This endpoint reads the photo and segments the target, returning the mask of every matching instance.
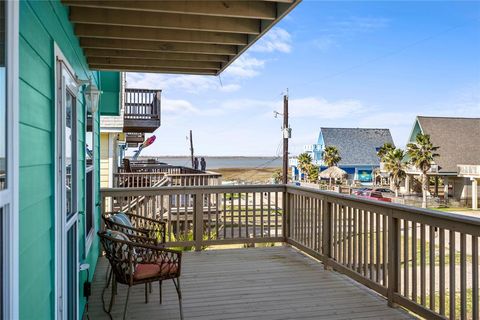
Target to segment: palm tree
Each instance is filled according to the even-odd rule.
[[[329,167],[336,166],[341,160],[337,147],[333,146],[328,146],[324,149],[323,156],[323,162]]]
[[[311,163],[307,166],[308,182],[314,183],[317,182],[319,174],[319,170],[318,166],[317,166],[312,163]]]
[[[297,157],[298,163],[298,168],[299,168],[301,172],[308,174],[308,167],[311,163],[312,162],[312,158],[310,154],[305,152],[303,153],[302,153]]]
[[[387,153],[395,149],[394,145],[390,143],[386,142],[388,143],[384,143],[384,145],[378,149],[377,154],[378,157],[380,158],[381,162],[385,162],[383,160]]]
[[[328,146],[324,148],[323,157],[323,161],[328,167],[332,167],[337,165],[341,160],[341,156],[340,156],[338,148],[334,146]],[[331,177],[329,180],[329,185],[331,185]]]
[[[434,146],[430,140],[430,135],[418,133],[414,142],[407,144],[407,154],[410,158],[410,163],[417,168],[422,171],[422,197],[423,195],[422,207],[426,208],[427,202],[427,194],[429,186],[429,182],[428,173],[435,158],[439,156],[436,152],[439,148],[438,146]]]
[[[400,186],[400,180],[406,177],[405,169],[407,164],[405,160],[405,154],[404,150],[397,148],[399,149],[393,149],[387,152],[383,157],[383,161],[386,171],[389,172],[390,178],[393,183],[392,183],[395,192],[395,196],[398,197],[398,190]]]

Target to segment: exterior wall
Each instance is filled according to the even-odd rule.
[[[462,177],[456,177],[454,178],[450,178],[448,179],[452,182],[449,183],[453,185],[453,192],[452,197],[459,200],[467,200],[469,204],[470,203],[472,199],[472,182],[470,178]],[[480,196],[480,189],[479,191],[476,197]]]
[[[19,278],[19,299],[20,319],[54,319],[55,315],[55,178],[55,117],[57,108],[55,102],[55,64],[54,43],[56,43],[80,78],[85,79],[91,77],[98,85],[97,74],[88,71],[86,61],[68,18],[68,10],[58,0],[32,1],[20,1],[19,73],[20,91],[20,116],[19,211],[20,234],[19,241],[19,261],[20,265]],[[85,122],[85,107],[80,93],[77,104],[78,134],[78,206],[80,213],[85,210]],[[90,264],[90,276],[92,277],[98,255],[98,243],[95,239],[89,251],[85,253],[84,232],[84,215],[79,213],[78,234],[79,259]],[[94,125],[95,153],[99,154],[99,124],[97,120]],[[85,302],[83,298],[83,285],[79,285],[79,314],[83,313]],[[98,173],[99,162],[97,156],[95,164],[95,180],[98,187],[99,179]],[[83,271],[79,276],[79,284],[83,284],[86,276]],[[98,208],[96,226],[100,225]],[[96,202],[100,199],[97,191]]]

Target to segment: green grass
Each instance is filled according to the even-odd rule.
[[[470,208],[462,207],[429,207],[429,209],[430,209],[443,212],[465,212],[474,211]]]
[[[468,288],[466,294],[466,301],[467,319],[472,319],[473,296],[473,292],[472,288]],[[461,312],[461,294],[457,291],[455,294],[455,318],[460,318]],[[445,295],[445,314],[448,318],[450,315],[450,309],[449,305],[450,301],[450,292],[446,290]],[[435,293],[435,311],[439,312],[440,300],[440,295]],[[431,295],[426,295],[426,305],[429,309]]]

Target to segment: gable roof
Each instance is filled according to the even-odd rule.
[[[440,172],[457,172],[457,165],[461,164],[476,165],[480,165],[480,118],[437,117],[418,116],[416,120],[424,134],[429,134],[433,144],[440,147],[438,151],[440,156],[434,160],[440,167]],[[413,140],[415,137],[411,137]]]
[[[377,148],[381,147],[384,143],[394,143],[391,135],[389,129],[350,128],[322,128],[320,130],[320,135],[323,136],[324,146],[334,146],[338,148],[342,160],[340,161],[339,165],[364,165],[379,166],[380,161],[377,155]]]

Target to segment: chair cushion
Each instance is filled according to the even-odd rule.
[[[129,218],[125,213],[121,212],[117,213],[112,216],[113,221],[119,224],[125,225],[125,226],[129,227],[133,227],[133,226]]]
[[[134,280],[141,280],[154,277],[159,277],[176,274],[178,269],[177,265],[167,262],[168,263],[156,264],[138,264],[135,270],[134,275]]]
[[[116,239],[125,241],[129,241],[129,239],[127,235],[119,231],[107,229],[107,235],[111,237]]]

